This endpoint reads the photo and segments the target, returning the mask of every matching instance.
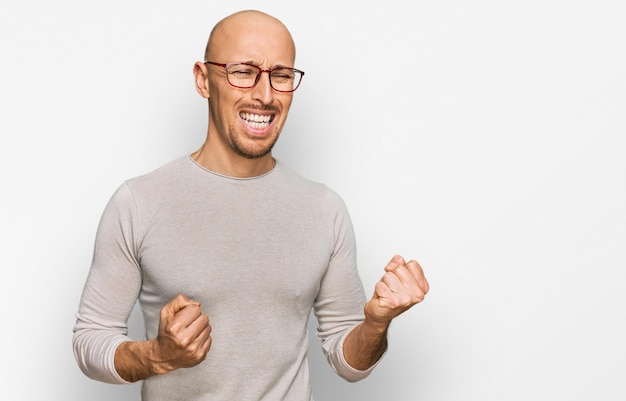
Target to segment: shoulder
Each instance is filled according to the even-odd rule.
[[[321,193],[328,192],[333,192],[326,184],[312,180],[303,176],[287,165],[277,160],[277,172],[280,179],[288,185],[304,190]]]
[[[126,180],[122,183],[121,188],[126,188],[133,196],[137,200],[143,201],[160,197],[179,192],[183,188],[189,187],[189,182],[193,176],[193,169],[187,155],[185,155],[170,161],[145,174],[133,177]]]
[[[184,180],[185,170],[188,169],[186,157],[180,157],[166,163],[151,171],[144,174],[126,179],[119,186],[113,195],[111,201],[118,202],[140,204],[153,199],[157,199],[169,190],[174,188],[176,183],[180,184]]]
[[[308,199],[312,202],[334,209],[345,209],[345,205],[343,200],[339,193],[324,183],[314,181],[303,176],[279,161],[277,161],[278,173],[283,184],[289,187],[290,192],[293,192]]]
[[[189,169],[189,162],[187,156],[183,156],[170,161],[163,165],[147,173],[127,179],[124,183],[133,188],[138,188],[142,186],[150,186],[166,184],[166,183],[177,180],[184,176],[184,172]]]

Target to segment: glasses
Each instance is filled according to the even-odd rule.
[[[205,64],[210,64],[222,67],[225,69],[228,83],[233,87],[245,89],[254,87],[260,79],[261,73],[267,72],[269,76],[270,85],[276,92],[294,92],[299,86],[304,75],[303,71],[293,68],[281,67],[265,70],[255,65],[246,63],[231,63],[225,64],[206,61]]]

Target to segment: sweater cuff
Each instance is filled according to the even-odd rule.
[[[115,354],[118,347],[123,343],[129,341],[128,339],[121,339],[115,347],[112,347],[113,352],[108,356],[109,362],[109,373],[116,379],[118,384],[132,384],[132,382],[130,382],[121,377],[115,368]]]
[[[346,338],[350,331],[344,334],[340,341],[337,358],[340,366],[337,366],[336,368],[341,377],[342,377],[349,382],[355,382],[363,379],[369,376],[374,369],[376,368],[387,353],[388,347],[385,351],[381,356],[371,367],[366,370],[360,370],[356,369],[349,365],[344,356],[343,348],[344,342]]]

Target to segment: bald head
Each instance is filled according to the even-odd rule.
[[[211,32],[205,51],[205,60],[223,62],[246,61],[242,59],[234,60],[225,60],[225,53],[228,48],[238,47],[240,48],[249,45],[254,45],[258,48],[258,40],[253,43],[249,42],[251,38],[257,38],[262,36],[272,38],[272,43],[266,42],[268,47],[273,46],[280,46],[282,50],[293,54],[291,64],[295,59],[295,45],[288,29],[280,20],[268,14],[255,10],[245,10],[237,12],[226,17],[217,23]]]

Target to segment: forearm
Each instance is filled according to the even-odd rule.
[[[128,341],[120,344],[116,350],[114,361],[116,371],[123,379],[129,382],[134,382],[148,378],[155,375],[167,373],[171,370],[161,361],[157,358],[154,346],[154,340],[146,341]]]
[[[343,352],[346,362],[353,368],[359,370],[366,370],[373,366],[380,359],[387,349],[387,332],[389,324],[383,324],[373,323],[367,319],[357,326],[346,336],[343,346]]]

